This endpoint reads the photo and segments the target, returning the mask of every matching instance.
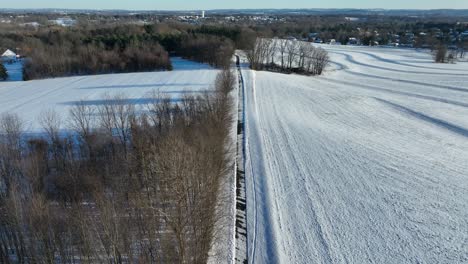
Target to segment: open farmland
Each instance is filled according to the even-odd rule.
[[[133,104],[140,108],[152,100],[148,95],[154,91],[168,94],[175,102],[185,94],[190,93],[196,94],[206,92],[213,88],[214,79],[219,71],[206,65],[177,58],[173,59],[174,71],[160,72],[133,73],[70,77],[20,82],[0,82],[0,113],[6,112],[18,114],[24,121],[28,132],[38,132],[42,130],[39,120],[40,113],[47,110],[54,110],[63,116],[64,121],[68,115],[68,109],[82,99],[86,104],[98,106],[104,103],[103,98],[105,94],[113,95],[120,94],[127,98],[126,102]]]
[[[331,69],[324,76],[310,77],[243,70],[246,83],[247,184],[248,256],[251,263],[468,263],[468,63],[446,64],[434,64],[428,52],[412,50],[362,47],[324,46],[332,60]]]

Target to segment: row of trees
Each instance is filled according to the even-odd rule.
[[[231,103],[229,95],[235,79],[232,73],[226,70],[217,78],[215,91],[199,96],[185,96],[180,103],[175,104],[169,96],[156,92],[148,96],[148,103],[140,109],[126,100],[123,95],[104,96],[102,104],[92,105],[85,101],[79,102],[71,108],[67,124],[54,111],[45,111],[40,119],[47,136],[39,138],[27,138],[23,133],[21,120],[15,114],[4,114],[0,120],[0,263],[206,263],[209,249],[216,240],[215,227],[223,216],[223,211],[215,209],[224,196],[219,191],[231,165],[228,154],[230,144],[228,135],[231,123]],[[65,135],[64,127],[73,132]]]
[[[275,70],[289,73],[293,72],[314,75],[321,75],[329,63],[329,58],[328,54],[324,49],[315,47],[309,42],[291,41],[284,39],[274,39],[258,38],[251,49],[247,51],[247,57],[253,70]]]
[[[76,45],[72,43],[61,43],[49,44],[37,43],[32,51],[28,54],[28,58],[24,66],[23,77],[26,80],[74,75],[96,74],[109,73],[132,72],[160,70],[172,70],[172,66],[168,54],[164,48],[157,43],[131,43],[123,47],[115,46],[111,50],[102,45],[89,44],[85,45]]]

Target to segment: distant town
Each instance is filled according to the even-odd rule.
[[[204,25],[208,26],[219,25],[256,27],[258,31],[267,26],[279,28],[276,32],[264,32],[268,36],[295,39],[318,43],[324,43],[338,45],[376,45],[423,48],[430,48],[436,42],[445,42],[451,50],[465,48],[465,44],[468,40],[468,13],[461,10],[430,10],[426,11],[408,10],[358,10],[350,9],[336,10],[332,9],[288,10],[253,10],[165,11],[131,11],[111,10],[105,11],[83,10],[16,10],[0,9],[0,27],[16,25],[31,30],[37,30],[44,27],[71,27],[81,25],[101,25],[124,24],[147,25],[158,23],[179,23],[193,25]],[[387,23],[394,20],[395,16],[399,17],[397,22]]]

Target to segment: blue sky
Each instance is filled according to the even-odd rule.
[[[0,0],[0,8],[57,8],[90,9],[118,9],[141,10],[186,10],[236,8],[236,9],[257,8],[376,8],[399,9],[436,9],[440,8],[453,9],[468,9],[468,0],[367,0],[233,0],[149,0]]]

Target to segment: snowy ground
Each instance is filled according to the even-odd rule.
[[[324,46],[332,56],[332,70],[320,77],[310,77],[243,70],[247,92],[247,190],[249,263],[468,263],[468,63],[446,64],[434,64],[427,53],[411,50],[381,48]]]
[[[40,114],[46,110],[53,109],[62,115],[64,119],[68,116],[68,108],[78,101],[83,100],[92,105],[98,105],[103,103],[102,99],[104,94],[124,94],[135,105],[140,106],[149,102],[148,94],[153,91],[160,91],[168,94],[175,100],[180,99],[183,94],[190,93],[199,93],[209,91],[213,86],[218,71],[206,65],[176,58],[172,60],[175,71],[167,72],[156,72],[100,75],[61,78],[20,82],[0,82],[0,113],[9,112],[18,113],[26,124],[26,129],[30,132],[37,132],[43,129],[38,121]]]

